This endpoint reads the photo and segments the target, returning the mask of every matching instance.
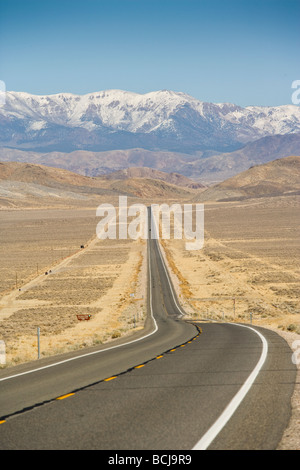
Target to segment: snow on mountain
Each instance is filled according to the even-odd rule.
[[[245,108],[229,103],[208,103],[200,101],[184,93],[165,90],[141,94],[119,90],[107,90],[81,95],[62,93],[51,95],[33,95],[23,92],[7,92],[5,105],[0,108],[0,145],[21,148],[45,148],[60,150],[83,148],[101,151],[116,148],[126,148],[141,147],[151,149],[161,148],[166,150],[187,152],[210,149],[222,151],[233,150],[249,142],[265,136],[300,132],[300,107],[293,105],[270,107],[249,106]]]
[[[8,92],[5,107],[0,110],[3,114],[18,117],[48,120],[50,122],[70,126],[80,126],[90,128],[89,123],[93,123],[93,127],[101,124],[107,127],[124,130],[131,132],[137,132],[141,129],[145,132],[149,132],[167,118],[177,107],[186,101],[179,93],[169,92],[156,92],[143,95],[117,90],[108,90],[84,95],[60,94],[45,96],[36,96],[25,93],[15,92]]]

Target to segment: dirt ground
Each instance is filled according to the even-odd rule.
[[[146,313],[146,242],[141,240],[99,240],[96,235],[96,227],[98,220],[95,209],[74,209],[54,210],[41,210],[2,211],[0,228],[1,252],[0,283],[1,287],[0,314],[0,338],[5,341],[6,351],[6,367],[37,358],[37,328],[40,327],[40,355],[45,356],[103,343],[130,333],[133,329],[142,328]],[[90,320],[79,321],[77,315],[90,314]]]
[[[163,240],[162,242],[168,253],[173,269],[181,280],[181,293],[186,303],[187,309],[193,315],[204,318],[235,320],[249,323],[251,319],[257,325],[268,325],[300,333],[300,272],[299,261],[300,255],[299,230],[300,226],[299,209],[300,201],[299,197],[285,197],[254,200],[242,203],[205,204],[204,212],[205,236],[203,250],[187,251],[185,247],[185,240]]]
[[[99,240],[96,236],[96,208],[65,208],[59,209],[38,209],[2,210],[0,228],[0,339],[6,342],[6,367],[37,358],[37,328],[40,327],[40,347],[41,357],[107,342],[143,327],[146,311],[146,283],[147,269],[146,242],[142,240]],[[245,322],[270,328],[283,335],[292,347],[300,338],[299,269],[299,196],[255,199],[251,201],[205,204],[205,237],[203,250],[197,251],[185,251],[185,240],[163,240],[162,244],[180,300],[189,318]],[[293,412],[291,423],[279,447],[285,449],[300,449],[300,397],[299,374],[293,400]],[[78,321],[78,314],[91,314],[90,321]]]
[[[172,279],[182,304],[187,312],[187,318],[203,319],[211,321],[236,321],[270,328],[285,338],[291,348],[291,362],[293,350],[296,358],[298,373],[295,390],[292,400],[292,416],[278,449],[300,450],[300,357],[299,353],[300,337],[300,321],[299,262],[300,256],[299,231],[300,225],[299,210],[300,200],[299,196],[254,199],[242,202],[220,203],[206,203],[204,209],[204,218],[205,236],[203,249],[199,251],[186,251],[185,240],[161,240],[163,253],[172,275]]]

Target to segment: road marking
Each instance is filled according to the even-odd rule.
[[[56,400],[62,400],[73,395],[74,395],[74,393],[71,393],[64,395],[56,398]]]
[[[184,316],[185,314],[178,303],[175,296],[173,284],[172,284],[169,273],[166,267],[166,265],[161,252],[161,248],[158,240],[159,236],[158,235],[159,231],[157,227],[156,221],[152,214],[152,209],[151,212],[151,220],[150,224],[153,229],[154,227],[157,236],[155,240],[157,245],[158,251],[166,276],[170,289],[174,302],[177,307],[179,312],[180,312],[181,316]]]
[[[252,372],[248,377],[240,389],[227,406],[220,416],[206,433],[202,437],[198,442],[193,448],[192,450],[206,450],[223,428],[232,416],[252,386],[256,378],[263,366],[267,356],[268,350],[268,343],[264,336],[259,332],[253,328],[245,325],[230,323],[232,325],[244,327],[250,329],[256,333],[260,337],[263,346],[261,355],[259,360]]]
[[[159,359],[163,357],[163,355],[159,355],[161,356],[157,356],[156,359]]]
[[[149,333],[141,337],[131,341],[121,344],[109,347],[105,349],[84,354],[40,367],[6,377],[0,378],[0,382],[36,372],[63,364],[72,361],[93,355],[103,353],[110,350],[123,347],[143,340],[155,334],[158,330],[158,326],[153,313],[152,300],[152,278],[150,256],[150,250],[148,246],[148,259],[149,281],[150,299],[149,297],[150,310],[150,314],[154,325],[154,329]],[[174,301],[178,308],[180,312],[182,312],[175,298],[174,293],[173,287],[170,280],[160,249],[159,244],[157,243],[159,255],[161,259],[164,270],[166,274],[173,298]],[[70,393],[56,398],[57,400],[61,400],[68,397],[74,395],[74,393]],[[103,380],[106,382],[114,379],[118,376],[114,376]],[[176,351],[177,348],[173,348],[170,352]],[[145,365],[141,365],[136,367],[137,368],[143,367]],[[157,359],[163,357],[163,355],[157,357]],[[6,422],[5,421],[0,421],[0,424]]]
[[[135,369],[138,369],[144,367],[144,364],[140,364],[142,365],[135,366]]]
[[[6,420],[1,420],[0,423],[1,424],[6,422]]]
[[[153,331],[140,338],[118,345],[107,348],[99,351],[95,351],[71,358],[67,359],[51,364],[24,372],[12,375],[4,378],[0,378],[0,382],[21,376],[40,371],[49,368],[53,367],[72,361],[93,355],[98,354],[114,349],[138,342],[156,333],[158,329],[157,323],[154,317],[152,306],[152,293],[151,270],[150,255],[150,251],[148,248],[148,265],[149,269],[150,297],[150,309],[151,317],[154,323],[154,327]]]

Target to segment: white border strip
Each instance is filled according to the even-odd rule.
[[[211,427],[203,436],[193,448],[192,450],[206,450],[223,428],[232,416],[252,386],[264,363],[266,359],[268,351],[268,345],[267,341],[263,335],[259,332],[253,328],[245,325],[230,323],[230,324],[243,327],[248,328],[255,332],[260,338],[262,342],[263,346],[261,355],[259,360],[256,366],[243,385],[227,406],[220,416]]]
[[[165,272],[167,278],[174,302],[181,314],[181,316],[185,316],[185,314],[178,303],[175,296],[174,292],[174,288],[172,282],[171,282],[169,273],[166,267],[166,265],[161,252],[161,248],[159,242],[159,237],[158,233],[159,233],[157,225],[157,221],[155,219],[152,214],[152,208],[151,210],[151,226],[155,228],[156,236],[156,243],[158,248],[158,252]]]
[[[85,357],[93,355],[102,353],[107,351],[125,346],[142,340],[152,335],[157,332],[158,326],[153,314],[152,301],[152,291],[151,274],[150,251],[148,247],[148,253],[149,279],[150,301],[150,307],[151,317],[154,323],[154,330],[151,332],[140,338],[124,343],[101,350],[88,353],[61,361],[41,367],[24,372],[9,376],[10,377],[0,378],[0,382],[14,378],[32,373],[49,368],[54,367],[58,365],[76,360]]]

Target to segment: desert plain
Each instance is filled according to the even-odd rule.
[[[39,335],[40,357],[57,354],[103,343],[142,327],[146,312],[146,274],[145,260],[146,242],[142,240],[115,240],[111,239],[101,240],[97,237],[96,228],[100,218],[96,216],[96,208],[74,208],[5,210],[1,212],[0,236],[1,240],[1,266],[0,271],[1,289],[0,312],[0,333],[6,347],[6,366],[38,359],[37,329],[40,328]],[[78,320],[77,315],[90,315],[90,320]]]
[[[186,240],[163,240],[162,243],[171,266],[179,279],[179,293],[191,318],[201,318],[245,322],[263,326],[273,326],[285,330],[300,333],[299,257],[300,253],[299,238],[300,221],[299,216],[300,196],[288,196],[290,197],[260,198],[249,200],[217,203],[213,202],[204,204],[204,244],[201,250],[185,250]]]
[[[45,356],[106,342],[143,327],[146,314],[147,245],[145,240],[98,239],[96,233],[97,223],[101,220],[96,215],[97,206],[87,207],[58,207],[3,209],[1,213],[0,243],[0,329],[1,339],[5,341],[7,366],[37,358],[37,328],[40,328],[40,355]],[[189,319],[212,321],[236,321],[271,327],[296,334],[300,334],[299,271],[299,196],[256,198],[244,201],[210,202],[204,204],[204,247],[200,250],[185,250],[185,239],[176,240],[172,237],[168,240],[161,240],[161,245],[169,266],[178,295]],[[77,315],[91,314],[89,321],[79,321]],[[143,200],[144,205],[152,203],[148,200]]]
[[[67,195],[62,187],[52,186],[48,198],[47,186],[37,187],[35,182],[23,182],[31,192],[27,198],[16,197],[24,188],[19,182],[3,180],[3,197],[0,201],[0,339],[5,345],[5,362],[0,367],[8,367],[45,357],[107,343],[142,329],[147,315],[147,241],[142,239],[114,239],[98,240],[96,229],[99,219],[95,212],[100,203],[118,204],[117,190],[130,191],[129,204],[140,202],[146,205],[154,203],[184,203],[194,201],[199,191],[166,184],[161,181],[135,178],[128,182],[109,182],[109,193],[100,195],[69,186]],[[300,340],[299,263],[300,195],[292,193],[285,195],[251,197],[221,201],[204,201],[204,244],[202,250],[190,251],[185,248],[186,240],[160,240],[163,255],[169,268],[173,283],[188,320],[241,322],[273,329],[287,340],[292,347]],[[280,448],[300,448],[299,438],[300,394],[296,385],[293,401],[293,417]],[[78,315],[90,315],[90,319],[80,321]],[[93,187],[100,184],[93,180]],[[13,197],[7,198],[8,190]]]
[[[300,335],[299,248],[300,220],[299,213],[300,197],[295,195],[288,196],[250,199],[242,201],[220,202],[209,202],[204,205],[204,242],[203,249],[199,251],[186,251],[185,246],[186,240],[162,240],[163,254],[172,276],[172,280],[188,318],[194,320],[240,322],[271,329],[284,338],[291,347],[291,364],[295,361],[298,368],[296,384],[292,400],[292,413],[290,422],[278,446],[278,450],[300,450],[300,361],[299,355]]]

